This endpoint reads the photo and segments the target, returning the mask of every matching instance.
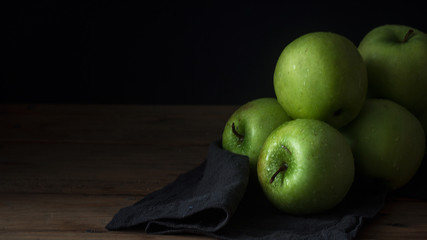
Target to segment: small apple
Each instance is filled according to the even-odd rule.
[[[316,32],[303,35],[287,45],[281,54],[277,62],[274,74],[274,88],[277,99],[291,118],[306,118],[322,120],[338,128],[345,125],[356,117],[360,110],[366,97],[367,89],[367,72],[366,67],[355,45],[348,39],[338,34],[327,32]]]
[[[341,130],[349,141],[354,155],[356,170],[364,179],[378,179],[382,181],[391,189],[397,189],[405,185],[414,176],[422,161],[425,148],[425,135],[421,124],[417,118],[410,112],[400,105],[390,100],[380,99],[368,99],[358,117],[347,126]]]
[[[427,34],[424,33],[412,27],[401,25],[384,25],[373,29],[362,39],[358,48],[366,64],[368,72],[369,91],[368,95],[373,98],[384,98],[389,99],[403,106],[417,116],[427,111]]]
[[[275,98],[258,98],[260,99],[253,100],[239,107],[231,116],[228,120],[224,128],[222,138],[222,146],[224,149],[237,154],[248,156],[251,175],[256,176],[256,169],[259,152],[265,140],[272,131],[281,124],[291,119],[290,118],[279,104]]]
[[[265,194],[272,204],[282,211],[292,214],[308,214],[321,212],[332,208],[342,201],[352,185],[355,173],[353,156],[349,145],[343,135],[337,130],[325,122],[313,119],[297,119],[286,122],[273,131],[266,140],[260,152],[257,171],[260,184]]]

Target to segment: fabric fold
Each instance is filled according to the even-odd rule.
[[[135,229],[142,229],[151,234],[163,234],[186,233],[205,235],[220,239],[312,239],[353,239],[362,226],[365,220],[374,218],[382,208],[388,192],[387,188],[380,184],[355,182],[344,200],[336,207],[320,214],[300,216],[286,214],[273,207],[265,197],[257,182],[253,178],[249,178],[249,162],[247,157],[235,154],[222,149],[220,139],[210,145],[206,159],[201,165],[190,171],[181,175],[174,181],[163,188],[148,195],[133,205],[121,209],[113,218],[106,228],[110,230]]]
[[[248,158],[244,156],[233,154],[222,149],[219,141],[211,144],[208,151],[208,157],[201,165],[190,171],[179,176],[173,183],[169,184],[162,189],[154,192],[148,195],[140,201],[131,206],[121,209],[113,218],[106,228],[110,230],[116,230],[130,228],[144,228],[147,233],[158,233],[196,231],[213,232],[218,230],[227,224],[237,207],[246,190],[249,174],[249,169]]]

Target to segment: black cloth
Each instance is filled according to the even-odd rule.
[[[227,224],[235,211],[245,192],[248,183],[249,169],[248,158],[240,155],[233,154],[223,150],[216,144],[211,144],[208,153],[207,160],[198,167],[180,176],[172,183],[159,190],[148,195],[140,201],[131,206],[121,209],[107,226],[108,230],[115,230],[132,227],[143,228],[149,233],[197,232],[214,232],[219,230]]]
[[[221,239],[353,239],[362,226],[364,220],[373,218],[383,207],[387,192],[384,186],[375,184],[363,185],[355,183],[343,202],[336,207],[321,214],[302,216],[295,216],[283,213],[274,208],[266,199],[257,185],[253,182],[249,183],[249,165],[247,157],[234,154],[222,149],[219,141],[210,144],[207,159],[200,166],[180,176],[172,183],[159,190],[148,195],[133,205],[121,209],[113,218],[106,228],[110,230],[133,229],[144,229],[147,233],[160,234],[188,233],[205,235]]]

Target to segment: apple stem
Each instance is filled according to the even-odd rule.
[[[407,33],[405,35],[402,42],[404,43],[408,41],[411,36],[412,34],[413,36],[414,30],[413,29],[409,29]]]
[[[282,164],[278,170],[274,173],[270,180],[270,184],[273,183],[273,182],[278,174],[283,171],[286,171],[288,167],[289,166],[285,163],[283,164]]]
[[[234,134],[238,137],[240,142],[242,142],[244,138],[244,136],[238,133],[235,127],[234,121],[232,124],[232,130],[233,134]]]

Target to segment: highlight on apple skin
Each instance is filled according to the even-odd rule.
[[[311,214],[325,211],[334,207],[342,201],[352,185],[355,173],[353,156],[349,145],[344,137],[339,131],[323,121],[311,119],[296,119],[284,123],[271,133],[266,140],[260,152],[257,172],[260,185],[270,202],[281,211],[292,214]]]
[[[275,98],[260,98],[251,101],[239,107],[229,118],[224,128],[222,136],[222,147],[231,152],[242,155],[248,156],[250,169],[252,178],[256,178],[256,169],[259,152],[265,140],[270,133],[281,124],[291,119],[282,108]]]
[[[339,34],[328,32],[312,32],[304,35],[296,39],[286,46],[278,59],[274,73],[274,88],[277,99],[289,116],[295,119],[300,118],[305,118],[321,120],[326,122],[337,128],[341,127],[347,124],[357,116],[365,100],[367,92],[367,73],[366,66],[357,48],[350,40]]]
[[[427,34],[413,27],[404,25],[382,25],[373,29],[364,36],[359,45],[358,49],[362,56],[367,67],[368,75],[368,94],[370,98],[382,98],[389,99],[401,105],[410,111],[416,116],[419,117],[427,111]]]
[[[270,202],[278,209],[286,213],[298,215],[319,213],[335,207],[345,198],[355,180],[363,184],[365,179],[383,182],[393,191],[406,185],[414,176],[425,158],[427,119],[427,35],[417,29],[402,25],[386,25],[375,28],[365,36],[358,47],[345,37],[332,32],[315,32],[306,34],[294,40],[285,47],[276,64],[273,81],[276,98],[266,98],[256,99],[243,105],[234,112],[225,125],[222,136],[223,148],[237,154],[248,156],[252,177]]]

